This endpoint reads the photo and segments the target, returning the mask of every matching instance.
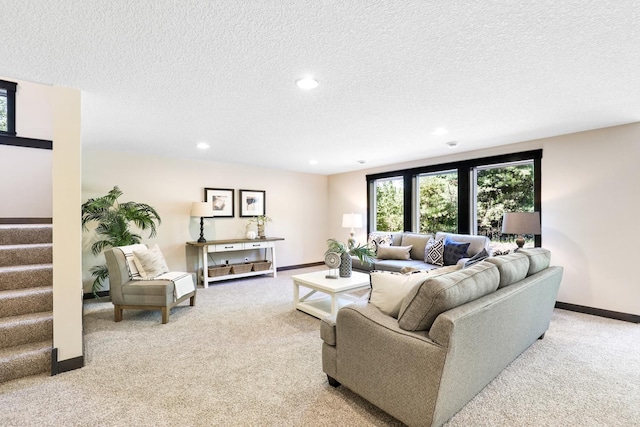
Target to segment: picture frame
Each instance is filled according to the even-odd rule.
[[[234,189],[212,188],[204,188],[204,201],[211,203],[214,213],[212,217],[233,218],[235,215],[234,206],[235,208]]]
[[[241,190],[239,192],[239,199],[240,217],[252,217],[265,215],[266,197],[266,191],[256,190]]]

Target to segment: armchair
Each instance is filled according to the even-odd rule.
[[[140,273],[134,261],[134,251],[148,251],[147,245],[137,244],[128,246],[116,247],[105,251],[105,255],[109,274],[111,300],[114,305],[114,322],[122,321],[123,309],[150,310],[160,310],[162,314],[162,324],[168,323],[171,308],[190,298],[190,305],[195,306],[196,288],[191,274],[183,272],[164,272],[154,277],[145,278]]]

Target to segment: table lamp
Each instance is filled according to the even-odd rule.
[[[363,224],[362,215],[360,214],[348,213],[350,214],[343,214],[342,225],[343,228],[350,228],[350,237],[348,240],[348,245],[349,249],[355,247],[356,241],[354,237],[355,233],[354,228],[362,228]]]
[[[192,205],[190,215],[193,217],[200,217],[200,236],[197,241],[200,243],[206,242],[203,231],[203,221],[204,217],[213,217],[214,214],[212,205],[208,202],[193,202]]]
[[[502,234],[514,234],[518,235],[516,242],[518,249],[522,248],[525,242],[523,235],[526,234],[541,234],[540,216],[539,212],[505,212],[503,217],[502,230]]]

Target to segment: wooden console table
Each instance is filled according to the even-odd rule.
[[[207,241],[203,243],[197,242],[187,242],[187,245],[197,247],[200,251],[198,266],[202,268],[203,286],[207,288],[209,283],[222,280],[259,275],[270,274],[277,278],[277,272],[275,242],[285,239],[278,237],[268,237],[264,239],[241,239],[217,240]],[[244,251],[253,251],[256,250],[264,250],[264,259],[271,261],[271,268],[266,270],[245,272],[247,273],[230,274],[214,277],[210,277],[208,273],[208,255],[211,253],[218,253]]]

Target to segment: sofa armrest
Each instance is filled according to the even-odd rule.
[[[441,373],[445,362],[446,348],[437,344],[430,339],[427,332],[416,332],[406,331],[400,328],[396,319],[384,314],[373,305],[365,303],[356,303],[344,307],[337,312],[336,326],[335,367],[332,377],[348,388],[395,417],[408,424],[429,424],[436,403]]]
[[[328,316],[322,319],[321,320],[320,334],[322,339],[327,345],[334,346],[336,345],[336,334],[335,330],[336,322],[336,315]]]

